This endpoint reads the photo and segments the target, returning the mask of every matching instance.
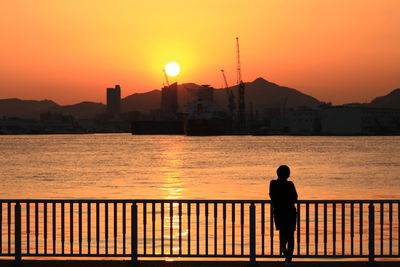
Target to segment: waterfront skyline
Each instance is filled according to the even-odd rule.
[[[397,65],[400,60],[400,21],[397,17],[400,12],[400,2],[392,0],[380,1],[321,1],[309,0],[296,3],[277,1],[240,1],[233,3],[226,1],[205,1],[196,4],[180,1],[135,3],[127,1],[115,3],[99,2],[94,3],[76,1],[61,3],[38,1],[25,3],[11,2],[3,3],[0,13],[0,32],[6,42],[0,42],[0,53],[2,60],[0,67],[1,85],[0,98],[51,99],[61,104],[71,104],[83,101],[105,102],[104,89],[111,84],[120,84],[124,89],[122,97],[135,93],[159,89],[164,81],[162,69],[168,61],[175,61],[183,68],[176,79],[179,83],[192,82],[200,84],[209,84],[217,88],[223,87],[223,82],[219,69],[225,68],[230,86],[236,82],[236,64],[235,37],[240,36],[243,78],[246,82],[261,76],[272,82],[297,89],[322,101],[330,101],[336,104],[355,102],[368,102],[377,96],[385,95],[400,85]]]

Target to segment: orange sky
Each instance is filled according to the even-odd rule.
[[[60,104],[71,104],[86,100],[105,103],[105,88],[120,84],[123,96],[160,88],[163,82],[162,68],[169,61],[177,61],[181,66],[181,73],[177,78],[179,82],[192,82],[219,87],[223,85],[220,69],[224,68],[231,86],[236,81],[235,64],[235,37],[240,36],[243,77],[244,81],[251,81],[260,76],[275,83],[298,89],[323,101],[331,101],[335,104],[370,101],[374,97],[383,95],[400,86],[400,0],[394,0],[231,0],[173,1],[157,0],[139,1],[127,0],[109,1],[73,0],[65,1],[43,0],[28,0],[24,1],[1,1],[0,9],[0,98],[51,99]]]

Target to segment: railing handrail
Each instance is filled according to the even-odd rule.
[[[0,202],[5,203],[70,203],[246,203],[250,204],[255,203],[271,203],[271,200],[253,200],[223,199],[219,200],[203,199],[0,199]],[[330,204],[331,203],[361,203],[365,204],[372,203],[400,203],[400,199],[370,199],[372,200],[364,199],[346,199],[342,200],[298,200],[297,203],[312,203],[312,204],[316,203],[321,204],[326,203]]]
[[[249,257],[251,262],[255,262],[256,258],[279,257],[277,253],[278,244],[274,244],[274,219],[271,201],[266,199],[252,200],[171,199],[0,199],[0,256],[15,256],[16,262],[27,256],[104,257],[131,256],[133,263],[140,257]],[[298,245],[295,257],[355,258],[368,256],[370,263],[377,257],[400,257],[400,199],[351,199],[349,200],[298,200],[296,204],[297,210],[297,244],[303,244],[303,249]],[[123,242],[123,253],[117,252],[117,238],[121,243],[121,233]],[[2,230],[7,240],[7,251],[2,249]],[[197,246],[197,252],[191,253],[190,242]],[[179,254],[174,253],[173,243],[179,244]],[[187,252],[183,253],[182,238],[188,246]],[[64,246],[69,242],[70,252],[64,253]],[[125,249],[130,236],[130,254]],[[155,244],[161,241],[158,245],[162,250],[156,253]],[[101,242],[105,242],[105,253],[99,246]],[[110,240],[114,241],[114,246],[108,250]],[[97,252],[89,252],[95,243]],[[389,240],[389,246],[384,249],[385,240]],[[161,239],[156,239],[156,233],[161,232]],[[30,243],[36,252],[30,253]],[[200,242],[206,251],[199,250]],[[187,237],[182,237],[186,226]],[[52,253],[47,252],[47,247],[52,247]],[[227,246],[231,246],[231,252],[226,252]],[[89,250],[83,252],[83,244]],[[45,251],[39,251],[39,244]],[[130,227],[130,235],[125,234]],[[169,250],[164,241],[169,242]],[[345,248],[346,240],[350,243]],[[222,244],[224,253],[220,252]],[[146,239],[149,245],[147,252]],[[78,246],[79,254],[75,252]],[[268,251],[264,248],[269,246]]]

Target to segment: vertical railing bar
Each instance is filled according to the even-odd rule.
[[[393,207],[392,203],[389,203],[389,255],[392,255],[392,242],[393,234],[392,230],[393,224]]]
[[[179,255],[182,255],[182,204],[183,203],[179,202],[178,207],[178,214],[179,222],[178,220],[179,234]]]
[[[155,247],[156,247],[155,244],[155,238],[156,240],[155,232],[156,234],[155,230],[156,214],[156,203],[153,202],[152,205],[152,254],[154,255],[156,254]]]
[[[223,255],[226,255],[226,233],[227,235],[226,230],[227,230],[226,227],[227,227],[226,222],[226,215],[227,217],[226,210],[226,204],[224,201],[223,206]]]
[[[14,233],[14,241],[15,257],[15,261],[16,265],[19,265],[21,262],[21,220],[21,206],[19,202],[17,202],[14,207],[14,228],[15,226]],[[2,226],[0,223],[0,227]]]
[[[205,203],[205,254],[208,255],[208,243],[209,239],[208,228],[209,209],[209,207],[208,203],[209,202]]]
[[[171,201],[169,209],[170,215],[170,255],[173,255],[173,204]]]
[[[332,203],[332,214],[333,218],[332,219],[332,233],[333,249],[333,254],[335,257],[336,253],[336,203]]]
[[[108,214],[109,210],[108,212],[108,202],[106,202],[105,205],[105,218],[104,216],[105,224],[105,234],[104,232],[105,238],[105,254],[108,254],[108,241],[109,237],[108,230],[109,230],[108,223],[108,216],[109,218]]]
[[[126,255],[126,202],[123,202],[122,207],[123,211],[122,209],[122,215],[123,237],[123,255]]]
[[[8,229],[7,227],[8,234],[8,238],[7,243],[8,241],[8,248],[7,246],[8,252],[8,254],[11,254],[11,223],[11,202],[7,203],[7,221]],[[36,253],[37,255],[37,252]]]
[[[231,213],[232,215],[232,219],[231,217],[232,223],[232,255],[235,255],[235,203],[232,203]]]
[[[39,252],[39,204],[37,201],[35,204],[35,249],[37,255]]]
[[[82,202],[79,202],[78,205],[78,215],[79,223],[78,227],[79,225],[78,231],[79,229],[79,254],[82,254]]]
[[[351,237],[351,255],[354,255],[354,203],[351,203],[350,206],[351,212],[350,210],[351,216],[351,223],[350,227],[351,227],[350,233]]]
[[[341,214],[342,212],[341,216],[342,224],[341,228],[343,229],[341,229],[342,239],[342,255],[345,255],[345,203],[342,203],[341,208]]]
[[[384,223],[384,218],[383,214],[384,208],[384,203],[380,203],[380,251],[381,255],[384,255],[384,233],[383,235],[384,229],[383,227]]]
[[[142,213],[143,211],[143,215],[142,221],[143,219],[143,254],[146,255],[147,253],[147,203],[146,202],[142,203],[143,207]]]
[[[74,254],[73,244],[74,244],[74,226],[73,217],[74,219],[73,213],[74,213],[73,209],[74,203],[72,202],[70,202],[70,254]]]
[[[66,253],[65,252],[65,204],[63,201],[61,204],[61,229],[62,235],[61,239],[62,245],[62,254]]]
[[[327,253],[327,220],[328,222],[327,215],[327,203],[324,203],[324,254],[326,257]]]
[[[53,250],[53,254],[57,254],[56,247],[56,202],[53,202],[52,205],[52,234]],[[27,203],[27,241],[28,255],[29,253],[29,230],[29,203]]]
[[[359,205],[359,224],[360,222],[359,228],[360,250],[360,255],[363,255],[363,203],[360,202]]]
[[[318,255],[318,240],[319,242],[318,237],[319,234],[318,229],[318,203],[315,203],[315,212],[314,210],[315,216],[314,220],[315,226],[315,232],[314,230],[315,238],[315,255]]]
[[[2,234],[3,236],[2,227],[3,224],[2,219],[2,212],[3,208],[2,210],[3,203],[1,201],[0,204],[0,254],[2,254]],[[28,210],[28,207],[29,203],[26,203],[27,207]],[[28,241],[27,244],[28,246]],[[29,250],[28,253],[29,255]],[[28,234],[28,231],[27,232]]]
[[[116,201],[114,204],[114,236],[114,254],[117,254],[118,252],[117,246],[118,242],[118,204]]]
[[[87,245],[88,245],[87,249],[89,256],[91,253],[91,204],[89,201],[87,204]]]
[[[137,205],[136,203],[132,203],[131,208],[131,260],[134,266],[137,266],[138,261],[137,257],[138,251],[138,218]]]
[[[98,201],[96,204],[96,253],[99,254],[100,252],[100,204]]]
[[[270,205],[270,241],[271,255],[274,255],[274,212],[272,202]],[[298,246],[299,248],[299,245]]]
[[[242,203],[244,202],[240,203],[240,216],[241,216],[240,218],[241,222],[240,220],[241,228],[241,255],[244,255],[244,203]]]
[[[44,253],[47,254],[47,237],[48,239],[47,230],[47,219],[48,221],[47,214],[47,204],[45,201],[43,209],[43,216],[44,224],[43,228],[44,234]]]
[[[400,201],[397,206],[397,210],[398,226],[398,255],[400,255]]]
[[[310,233],[309,226],[310,222],[309,213],[309,203],[306,203],[306,254],[308,257],[309,253],[309,237]]]
[[[297,255],[300,255],[301,251],[301,207],[300,203],[297,203]],[[273,224],[271,221],[271,226],[273,226]],[[272,222],[272,217],[271,220]],[[272,207],[272,204],[271,205]]]
[[[27,253],[29,256],[30,252],[30,204],[28,201],[26,204],[27,207],[25,208],[27,209],[26,214],[26,225],[27,243]],[[55,252],[55,236],[53,242],[54,247],[53,249]],[[55,228],[55,219],[54,222],[54,226],[53,231]],[[53,207],[54,209],[54,205],[53,203]],[[55,232],[54,230],[53,234]]]
[[[371,202],[369,205],[369,239],[368,237],[369,243],[369,261],[370,263],[374,262],[375,256],[375,213],[374,206]]]
[[[218,232],[217,231],[218,208],[218,202],[214,203],[214,255],[218,255],[217,244],[218,246],[217,236]]]
[[[252,203],[250,204],[249,215],[249,228],[250,226],[249,233],[249,239],[250,265],[255,265],[256,259],[256,208],[254,203]]]
[[[264,255],[265,255],[265,203],[262,203],[261,206],[261,254]]]
[[[189,201],[187,204],[187,214],[188,218],[187,222],[188,232],[188,241],[187,241],[188,246],[187,250],[188,248],[188,255],[192,254],[191,253],[191,204]]]
[[[200,228],[200,224],[199,220],[200,214],[200,205],[197,201],[196,206],[196,247],[197,254],[195,255],[199,255],[200,253],[200,232],[199,234]]]
[[[162,202],[161,205],[161,254],[164,255],[164,242],[165,244],[164,237],[164,224],[165,216],[164,211],[165,213],[164,208],[164,204],[166,203]]]

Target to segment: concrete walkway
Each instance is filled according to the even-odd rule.
[[[90,260],[55,260],[51,261],[33,260],[25,260],[18,266],[37,267],[72,267],[70,266],[79,267],[108,267],[112,266],[119,267],[132,267],[133,265],[130,261]],[[242,261],[177,261],[172,262],[160,261],[141,261],[139,264],[140,267],[226,267],[249,267],[249,263]],[[293,262],[291,266],[296,267],[365,267],[367,266],[400,267],[400,261],[394,262],[377,262],[371,265],[366,262],[358,261],[304,261],[300,262]],[[281,261],[265,261],[261,262],[257,262],[257,267],[283,267],[284,263]],[[16,266],[13,261],[7,260],[0,260],[0,267],[9,267]]]

